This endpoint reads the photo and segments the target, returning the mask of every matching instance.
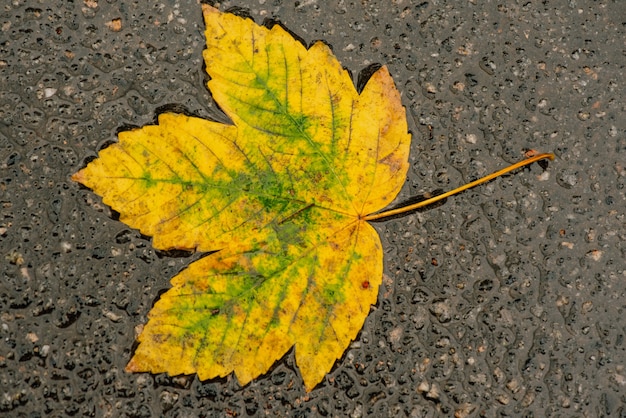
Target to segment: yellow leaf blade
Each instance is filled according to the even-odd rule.
[[[100,157],[72,177],[103,197],[103,201],[119,212],[121,221],[140,230],[143,234],[154,237],[153,246],[159,249],[194,249],[209,251],[222,248],[234,240],[251,235],[277,216],[276,211],[294,211],[306,204],[264,193],[270,182],[251,166],[248,156],[237,146],[237,127],[186,116],[165,113],[159,116],[159,124],[121,133],[119,142],[101,151]],[[270,209],[260,201],[269,199],[277,201]]]
[[[192,264],[172,280],[173,288],[163,295],[150,313],[150,320],[139,337],[140,344],[127,369],[133,371],[167,372],[171,374],[196,373],[202,379],[224,376],[233,371],[242,385],[265,372],[295,344],[297,358],[307,390],[311,390],[332,367],[358,333],[376,298],[382,274],[382,249],[376,231],[367,223],[312,208],[306,215],[298,216],[280,225],[257,246],[234,246],[206,257]],[[286,233],[295,235],[294,244],[285,243],[281,236]],[[314,231],[306,227],[313,217],[318,227]]]
[[[382,249],[377,233],[362,218],[385,207],[399,191],[405,181],[410,140],[400,97],[385,66],[375,73],[359,95],[349,75],[322,42],[307,49],[278,25],[270,29],[204,5],[207,45],[204,55],[212,96],[233,122],[233,126],[181,115],[161,114],[157,124],[119,134],[119,142],[102,151],[99,157],[72,177],[103,196],[103,201],[121,214],[120,220],[152,237],[157,249],[183,248],[217,252],[195,262],[171,280],[173,287],[156,303],[140,336],[139,345],[126,370],[164,372],[174,375],[196,373],[202,380],[234,372],[243,385],[265,372],[293,346],[307,391],[317,385],[357,335],[377,295],[382,276]]]
[[[359,214],[366,215],[387,206],[395,197],[404,184],[408,167],[408,160],[410,141],[404,108],[401,103],[400,94],[396,89],[387,68],[383,66],[369,80],[359,97],[353,113],[350,146],[347,151],[350,159],[345,167],[359,167],[359,170],[349,170],[348,194],[352,197]]]
[[[398,192],[408,169],[407,157],[410,144],[404,109],[389,73],[384,67],[375,73],[359,97],[348,73],[344,70],[325,44],[318,42],[307,50],[278,25],[268,29],[205,5],[207,48],[204,53],[207,69],[212,78],[208,85],[215,99],[240,130],[242,148],[248,149],[248,141],[255,146],[262,142],[258,137],[269,136],[263,154],[271,157],[268,162],[278,176],[291,176],[294,199],[311,202],[339,211],[362,216],[386,206]],[[389,169],[376,171],[378,166]]]
[[[376,303],[379,287],[382,281],[383,265],[382,247],[377,232],[368,224],[362,221],[357,221],[329,238],[329,245],[319,255],[321,268],[315,282],[311,284],[303,298],[300,309],[289,331],[296,337],[296,361],[301,372],[307,391],[312,390],[324,377],[356,337],[361,329],[372,305]],[[325,271],[338,271],[335,275],[325,273]]]

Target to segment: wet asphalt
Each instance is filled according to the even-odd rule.
[[[537,164],[450,199],[437,207],[376,224],[385,248],[385,275],[378,299],[359,336],[319,386],[306,394],[291,350],[268,374],[241,388],[233,377],[202,382],[193,376],[129,374],[123,370],[132,353],[136,330],[170,279],[200,254],[154,251],[149,238],[128,227],[95,195],[68,178],[116,138],[117,132],[153,122],[159,112],[173,109],[225,122],[206,88],[202,57],[204,24],[197,2],[52,1],[17,0],[3,2],[0,11],[0,415],[14,417],[203,417],[220,416],[567,417],[626,416],[626,132],[624,92],[626,11],[619,1],[557,1],[549,2],[284,0],[226,1],[218,8],[247,14],[259,22],[277,20],[306,43],[326,41],[357,82],[360,72],[375,63],[387,65],[402,95],[413,137],[408,178],[398,200],[455,187],[522,158],[527,150],[556,153],[556,160],[543,167]]]

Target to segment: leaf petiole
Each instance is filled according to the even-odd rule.
[[[394,209],[368,215],[361,219],[368,221],[377,220],[388,217],[405,213],[427,206],[451,196],[489,181],[517,169],[545,159],[554,160],[555,157],[553,153],[541,153],[511,165],[479,179],[471,182],[447,192],[419,202],[417,203]]]

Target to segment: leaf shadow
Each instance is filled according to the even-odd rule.
[[[179,249],[173,248],[175,249],[163,250],[159,250],[155,249],[156,254],[159,259],[168,258],[188,258],[194,255],[196,252],[195,250]],[[142,238],[145,237],[149,239],[151,238],[142,234]]]
[[[384,211],[400,208],[421,202],[444,193],[444,189],[437,189],[430,193],[426,193],[419,195],[413,196],[386,209]],[[374,223],[397,219],[416,213],[423,212],[440,207],[447,201],[447,198],[440,201],[432,203],[432,204],[403,213],[396,215],[388,216],[384,218],[367,221]]]
[[[374,63],[364,68],[359,72],[356,85],[356,89],[359,94],[361,93],[374,73],[376,73],[383,66],[378,63]]]

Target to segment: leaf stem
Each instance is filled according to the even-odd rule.
[[[417,203],[402,207],[378,213],[368,215],[362,218],[367,221],[376,220],[412,211],[424,207],[451,196],[484,183],[517,169],[545,159],[554,160],[555,157],[553,153],[541,153],[528,158],[474,181],[447,192],[422,201]]]

